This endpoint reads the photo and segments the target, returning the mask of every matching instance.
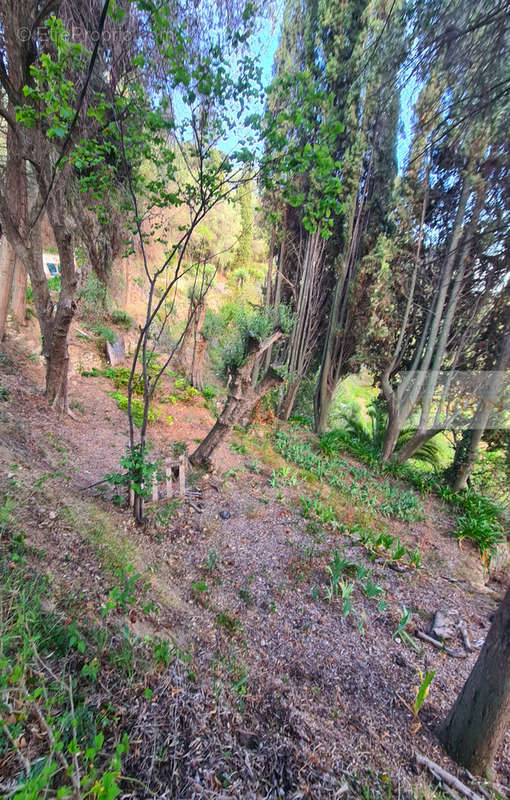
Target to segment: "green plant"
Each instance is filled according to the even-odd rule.
[[[89,326],[91,331],[96,334],[99,340],[103,341],[107,341],[111,344],[115,343],[116,336],[115,332],[111,328],[106,325],[102,323],[95,323]]]
[[[128,329],[132,326],[134,321],[132,317],[128,315],[125,311],[116,309],[111,312],[111,319],[114,324],[121,325],[127,329]]]
[[[234,616],[225,611],[218,613],[216,617],[216,624],[227,632],[230,636],[234,636],[244,630],[242,623]]]
[[[83,414],[85,413],[85,409],[84,404],[78,401],[74,400],[70,402],[70,407],[71,409],[79,411],[79,413]]]
[[[247,606],[251,606],[254,604],[254,600],[248,589],[244,588],[241,588],[238,593],[240,597]]]
[[[124,612],[128,606],[135,604],[135,584],[141,579],[141,574],[134,572],[133,566],[129,565],[126,569],[119,569],[115,570],[116,575],[121,579],[121,584],[113,587],[110,591],[105,606],[102,611],[102,615],[105,616],[111,611]]]
[[[148,455],[150,449],[150,445],[143,446],[137,443],[132,449],[128,448],[125,455],[121,457],[120,462],[121,467],[126,471],[122,473],[110,473],[105,476],[105,480],[115,486],[121,485],[128,487],[137,495],[145,498],[151,496],[151,489],[154,475],[158,468],[158,464],[149,460]]]
[[[77,294],[81,301],[82,312],[86,318],[96,319],[105,317],[112,304],[106,286],[97,276],[92,270],[87,277],[84,285]]]
[[[22,542],[15,536],[7,509],[9,505],[4,501],[3,521],[12,536],[4,544],[0,560],[0,694],[1,698],[0,749],[4,762],[10,765],[12,789],[8,794],[20,800],[33,800],[40,797],[116,798],[120,792],[121,758],[129,749],[126,733],[117,737],[112,719],[105,716],[101,719],[86,705],[91,682],[96,682],[101,666],[100,653],[94,654],[87,649],[93,647],[93,636],[80,625],[56,612],[47,610],[47,598],[52,593],[48,581],[35,575],[22,559],[13,560],[25,550]],[[33,737],[31,747],[25,749],[24,741],[30,724],[30,731],[41,731],[40,735]]]
[[[372,581],[368,576],[363,586],[363,591],[367,598],[373,599],[384,593],[383,587]]]
[[[61,290],[61,280],[60,275],[56,275],[51,277],[47,279],[48,289],[52,292],[59,293]]]
[[[493,556],[497,550],[498,545],[504,540],[501,524],[490,513],[486,516],[483,509],[479,509],[477,513],[469,513],[458,518],[457,523],[457,527],[454,532],[460,544],[466,538],[471,540],[477,545],[484,563],[488,567]]]
[[[9,400],[10,394],[8,390],[4,387],[0,385],[0,401],[6,402]]]
[[[209,591],[209,587],[205,582],[202,577],[199,581],[190,583],[194,592],[198,594],[204,594]]]
[[[436,674],[434,670],[429,671],[427,670],[424,675],[422,671],[419,669],[420,682],[413,705],[413,711],[416,718],[428,695],[431,683]]]
[[[399,620],[397,627],[391,636],[395,639],[400,638],[403,644],[409,643],[417,652],[420,652],[420,648],[415,640],[405,629],[412,619],[412,612],[404,606],[402,608],[402,614]]]
[[[207,560],[204,565],[204,569],[211,573],[219,569],[219,559],[217,554],[214,550],[210,550],[208,556]]]
[[[208,401],[212,401],[216,396],[216,390],[212,387],[208,386],[204,386],[202,390],[202,394],[205,400]]]
[[[156,664],[160,665],[164,667],[168,667],[170,663],[171,657],[171,649],[169,641],[166,639],[162,639],[156,638],[153,643],[154,649],[154,659]]]
[[[144,402],[138,398],[134,396],[131,399],[131,406],[134,424],[138,427],[142,427],[144,408]],[[128,408],[128,398],[120,392],[111,392],[110,395],[117,403],[118,408],[127,412]],[[159,415],[158,411],[152,408],[149,408],[148,415],[148,420],[153,421],[157,419]]]
[[[181,455],[186,455],[188,451],[188,446],[186,442],[178,440],[173,441],[171,446],[174,457],[178,457]]]

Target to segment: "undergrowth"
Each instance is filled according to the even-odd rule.
[[[500,543],[504,540],[502,520],[503,510],[497,503],[469,489],[457,493],[444,482],[438,474],[421,472],[414,469],[408,464],[401,465],[393,463],[381,464],[377,455],[367,443],[352,435],[347,430],[337,429],[322,435],[319,444],[322,452],[326,453],[333,462],[337,460],[339,451],[348,451],[365,463],[376,473],[400,478],[414,485],[422,495],[435,494],[448,503],[460,514],[457,521],[457,527],[453,532],[459,541],[470,539],[478,548],[483,562],[488,566]]]
[[[281,429],[276,432],[274,439],[276,450],[285,458],[295,463],[320,481],[328,484],[339,491],[356,505],[371,509],[384,516],[408,522],[414,522],[424,518],[423,507],[413,491],[402,490],[386,481],[382,484],[375,479],[366,468],[353,465],[333,452],[328,458],[320,452],[314,451],[309,440],[303,438],[295,428],[288,431]]]

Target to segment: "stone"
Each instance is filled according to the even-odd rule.
[[[453,638],[457,635],[460,616],[456,610],[438,610],[435,614],[433,623],[431,633],[436,638],[440,640],[444,640]]]

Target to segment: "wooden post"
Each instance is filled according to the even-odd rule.
[[[172,470],[171,466],[167,460],[165,468],[166,484],[166,488],[167,500],[172,496],[173,492]]]
[[[179,492],[182,497],[185,493],[185,456],[180,454],[179,459]]]
[[[157,473],[155,472],[153,476],[152,487],[152,499],[153,503],[157,503],[159,499],[158,484]]]
[[[129,506],[132,508],[134,505],[134,491],[130,483],[129,488]]]

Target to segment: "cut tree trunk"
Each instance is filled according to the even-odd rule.
[[[282,331],[278,331],[263,343],[253,340],[248,348],[248,355],[243,364],[232,374],[226,403],[214,426],[191,456],[190,461],[195,466],[208,466],[214,451],[224,440],[231,431],[234,425],[239,424],[243,418],[249,415],[262,397],[282,381],[282,378],[271,366],[258,384],[254,386],[252,382],[252,373],[255,363],[283,336]]]
[[[455,703],[439,731],[439,737],[451,757],[458,763],[478,774],[483,774],[491,767],[496,753],[510,726],[510,589],[508,589],[503,601],[495,615],[485,642],[477,661]]]

